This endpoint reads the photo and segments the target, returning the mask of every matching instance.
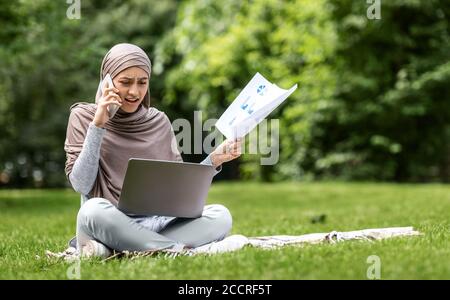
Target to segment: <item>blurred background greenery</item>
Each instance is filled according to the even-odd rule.
[[[280,118],[280,160],[275,166],[261,166],[257,155],[243,155],[238,161],[228,164],[220,176],[224,179],[241,179],[271,181],[337,179],[409,182],[450,181],[450,38],[449,34],[450,0],[381,0],[381,20],[367,18],[368,3],[364,0],[263,0],[259,1],[219,0],[135,0],[125,1],[113,0],[81,1],[81,19],[68,19],[65,14],[69,6],[64,0],[29,0],[11,1],[1,0],[0,8],[0,188],[61,187],[67,185],[64,173],[65,154],[63,149],[70,104],[79,101],[93,102],[98,83],[101,60],[110,47],[121,42],[135,43],[146,51],[153,63],[153,72],[150,85],[152,104],[167,113],[170,118],[193,118],[193,110],[202,110],[204,118],[218,118],[256,72],[260,72],[269,80],[284,88],[299,83],[299,88],[270,118]],[[201,157],[185,156],[185,160],[198,161]]]

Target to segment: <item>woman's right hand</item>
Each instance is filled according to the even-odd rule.
[[[120,107],[122,104],[122,100],[118,94],[119,90],[114,87],[108,87],[103,91],[102,95],[98,101],[97,105],[97,109],[93,121],[94,125],[98,127],[103,127],[109,119],[109,115],[108,106],[112,104],[118,105]]]

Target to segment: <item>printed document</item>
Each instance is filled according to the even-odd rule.
[[[263,77],[260,73],[256,73],[251,80],[227,109],[218,120],[215,125],[224,136],[228,139],[234,140],[243,137],[248,133],[262,121],[290,95],[297,89],[297,83],[288,90],[280,88]]]

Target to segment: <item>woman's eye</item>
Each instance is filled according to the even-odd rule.
[[[141,85],[145,85],[147,83],[145,82],[140,82]]]

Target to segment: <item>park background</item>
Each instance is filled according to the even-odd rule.
[[[234,216],[234,232],[249,235],[278,234],[298,234],[331,230],[354,230],[368,227],[415,226],[427,234],[417,241],[400,241],[378,245],[380,253],[399,255],[388,278],[448,278],[450,266],[439,262],[450,261],[449,241],[450,175],[450,2],[442,0],[380,0],[380,18],[373,18],[372,4],[364,0],[221,1],[207,0],[141,0],[119,1],[111,0],[81,1],[80,18],[70,18],[69,4],[61,0],[0,1],[0,194],[2,278],[42,278],[42,270],[53,268],[46,276],[60,278],[65,276],[58,267],[47,262],[34,261],[34,254],[42,255],[43,249],[62,247],[73,232],[79,197],[69,188],[64,172],[65,153],[63,148],[70,105],[79,101],[93,102],[98,83],[101,59],[114,44],[124,42],[135,43],[147,52],[153,64],[150,85],[152,105],[165,112],[171,120],[181,118],[192,119],[194,110],[201,110],[204,118],[218,118],[257,71],[284,89],[298,82],[299,88],[270,117],[280,119],[280,158],[275,166],[262,166],[258,155],[245,154],[238,160],[226,164],[213,185],[209,201],[227,204]],[[346,247],[361,247],[353,251],[367,257],[370,246],[352,245],[339,248],[306,249],[302,254],[308,262],[300,272],[292,262],[299,250],[287,250],[284,268],[267,273],[253,266],[248,272],[215,273],[213,267],[185,276],[222,278],[365,278],[365,261],[361,257],[358,271],[347,266],[354,257]],[[166,272],[171,263],[161,262],[159,277],[177,278],[178,272]],[[107,278],[109,273],[89,264],[91,278]],[[316,266],[326,255],[331,255],[329,269]],[[185,155],[185,161],[200,161],[205,155]],[[232,265],[244,259],[230,255],[223,258]],[[242,257],[270,256],[248,250]],[[24,261],[26,272],[14,272]],[[415,259],[405,253],[406,249],[416,251]],[[214,258],[219,265],[227,263]],[[120,268],[113,263],[108,268]],[[144,272],[136,277],[149,276]]]

